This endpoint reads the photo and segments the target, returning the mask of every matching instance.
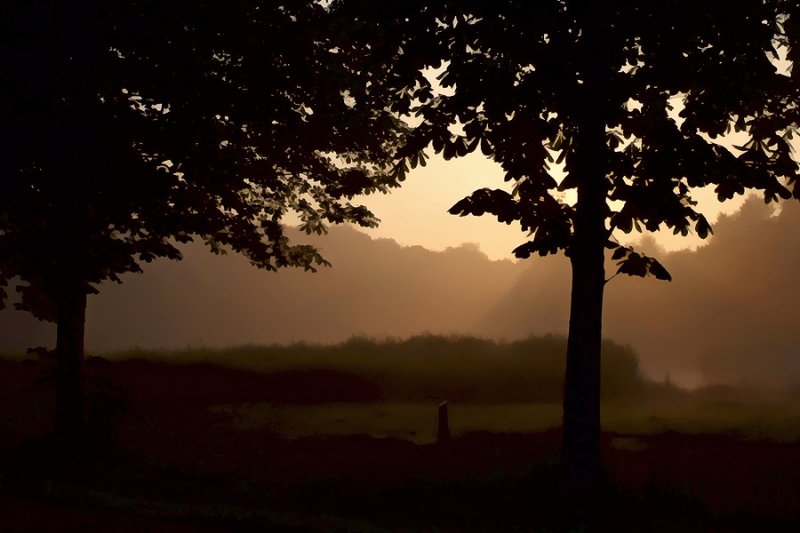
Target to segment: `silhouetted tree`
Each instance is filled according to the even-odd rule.
[[[351,221],[369,227],[377,222],[367,208],[349,203],[356,194],[386,189],[399,175],[387,173],[400,123],[388,112],[379,92],[370,92],[368,70],[354,63],[366,56],[352,48],[343,32],[331,32],[331,14],[324,4],[310,0],[293,2],[153,1],[7,1],[0,17],[0,279],[0,290],[16,277],[22,297],[17,307],[57,323],[56,431],[67,437],[79,430],[84,418],[80,378],[83,355],[86,296],[105,280],[119,281],[120,273],[141,271],[140,263],[159,257],[181,259],[177,245],[199,235],[218,254],[226,245],[263,269],[296,266],[311,269],[326,262],[311,246],[290,244],[281,227],[286,215],[293,213],[307,232],[324,232],[324,224]],[[8,295],[1,291],[0,307]]]
[[[409,35],[398,47],[398,57],[417,56],[426,66],[443,69],[437,77],[440,87],[424,76],[414,75],[399,90],[395,110],[423,119],[405,153],[413,164],[428,145],[447,159],[479,150],[504,168],[506,180],[514,183],[513,191],[481,189],[456,204],[449,212],[460,215],[494,214],[502,223],[518,222],[531,239],[513,251],[518,258],[564,252],[570,259],[573,273],[563,423],[562,488],[573,494],[587,494],[600,473],[600,357],[605,251],[618,261],[618,273],[670,280],[670,275],[658,261],[616,242],[614,232],[668,227],[676,233],[707,236],[712,229],[692,199],[692,188],[713,185],[721,201],[755,188],[763,192],[765,200],[800,198],[797,162],[790,156],[790,142],[798,127],[798,68],[785,68],[800,59],[800,15],[796,1],[770,0],[748,2],[669,0],[656,2],[579,0],[468,2],[395,3],[379,8],[372,30]],[[741,147],[724,147],[727,132],[743,132],[748,137]],[[367,13],[370,2],[348,2],[357,13]],[[560,182],[550,170],[562,164],[567,176]]]

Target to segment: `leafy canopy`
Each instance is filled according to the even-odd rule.
[[[607,243],[622,273],[670,279],[668,273],[657,261],[618,244],[613,233],[667,227],[686,236],[691,230],[704,239],[712,230],[692,196],[692,189],[712,185],[721,201],[755,188],[763,193],[766,202],[800,196],[797,161],[792,155],[792,143],[798,127],[798,69],[791,68],[800,58],[800,12],[796,2],[769,0],[743,2],[671,0],[657,2],[569,0],[483,2],[466,0],[429,3],[399,2],[383,9],[372,31],[410,35],[391,44],[415,67],[443,68],[434,82],[424,75],[411,76],[399,92],[393,109],[421,121],[405,153],[412,167],[428,145],[447,159],[479,150],[502,166],[506,180],[514,183],[513,191],[481,189],[454,205],[451,214],[479,216],[488,212],[504,223],[518,222],[531,239],[513,251],[520,258],[571,251],[578,205],[566,200],[584,178],[580,169],[590,165],[605,174]],[[598,152],[580,144],[579,136],[597,124],[604,130],[605,146]],[[734,132],[746,137],[744,144],[734,147],[727,136]],[[354,12],[365,12],[372,2],[355,3]],[[553,168],[562,166],[567,176],[559,182]]]
[[[403,125],[386,110],[389,95],[370,90],[370,71],[358,63],[367,55],[347,40],[327,8],[315,1],[268,2],[203,0],[190,2],[124,1],[7,1],[0,19],[0,113],[3,117],[0,154],[0,290],[16,275],[23,281],[21,307],[53,320],[53,300],[65,285],[76,280],[88,291],[104,280],[115,280],[157,257],[181,258],[176,244],[200,236],[218,253],[228,247],[247,256],[255,265],[270,270],[292,265],[311,269],[326,262],[311,246],[291,244],[282,230],[287,216],[293,214],[306,232],[324,232],[325,224],[349,221],[372,227],[377,221],[365,207],[351,203],[354,196],[395,185],[396,179],[387,173]],[[0,307],[7,295],[0,291]]]

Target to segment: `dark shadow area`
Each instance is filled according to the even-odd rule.
[[[1,360],[0,521],[3,531],[293,531],[566,531],[584,528],[593,531],[790,531],[800,518],[796,504],[800,495],[800,441],[791,426],[800,426],[800,410],[787,411],[798,399],[786,390],[780,400],[784,418],[775,418],[772,434],[759,434],[752,413],[767,412],[766,392],[732,387],[712,387],[689,392],[668,383],[652,383],[639,375],[634,352],[607,341],[603,450],[606,477],[599,494],[580,512],[560,501],[557,488],[560,440],[558,423],[532,431],[479,430],[486,402],[494,402],[493,417],[507,417],[514,428],[514,408],[536,416],[545,405],[558,412],[559,390],[525,390],[515,387],[512,372],[524,374],[526,383],[540,383],[563,362],[563,337],[534,338],[515,344],[467,338],[421,337],[382,343],[359,338],[333,347],[304,345],[241,348],[222,351],[116,354],[112,359],[90,358],[86,366],[87,431],[78,452],[66,450],[50,433],[53,413],[52,359],[46,350],[24,361]],[[452,435],[442,443],[376,435],[369,424],[398,425],[404,408],[420,432],[437,430],[438,397],[461,391],[461,399],[449,402]],[[332,435],[323,421],[339,418],[346,430]],[[264,417],[243,421],[245,412],[260,412]],[[708,418],[708,412],[727,412],[725,420]],[[526,365],[521,353],[539,355]],[[311,429],[293,433],[293,425]],[[208,361],[226,360],[226,367]]]

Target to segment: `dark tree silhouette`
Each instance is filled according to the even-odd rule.
[[[15,278],[22,298],[16,307],[57,323],[56,431],[67,438],[79,434],[83,419],[81,383],[86,296],[105,280],[119,281],[120,273],[141,271],[140,264],[161,257],[181,259],[177,244],[199,236],[218,254],[228,247],[265,269],[294,266],[310,269],[326,263],[312,246],[290,244],[281,227],[286,214],[295,214],[305,232],[324,232],[325,224],[349,221],[370,227],[377,221],[365,207],[351,204],[353,196],[393,186],[400,174],[387,172],[401,125],[387,109],[386,95],[370,89],[370,72],[358,64],[367,54],[354,49],[332,20],[330,11],[318,2],[199,1],[187,2],[125,1],[35,2],[11,0],[4,2],[0,19],[0,129],[0,290]]]
[[[657,260],[617,243],[613,233],[670,228],[676,233],[707,236],[712,229],[692,199],[693,188],[713,185],[721,201],[757,188],[767,201],[800,197],[797,163],[790,154],[790,144],[798,126],[798,68],[785,69],[800,58],[800,13],[796,2],[773,0],[746,2],[670,0],[656,2],[576,0],[483,2],[477,1],[427,2],[424,9],[407,2],[381,8],[373,27],[410,36],[398,49],[432,67],[446,66],[437,77],[440,87],[423,76],[409,77],[394,108],[423,119],[405,153],[413,163],[428,145],[448,159],[478,150],[504,167],[506,180],[514,183],[513,191],[481,189],[456,204],[449,212],[463,216],[490,213],[505,223],[518,222],[531,239],[513,251],[518,258],[563,252],[570,258],[573,274],[563,422],[562,488],[572,494],[590,494],[600,475],[600,356],[606,249],[618,263],[618,273],[670,280],[670,275]],[[727,133],[744,132],[748,138],[740,147],[725,147]],[[563,164],[567,175],[560,183],[550,174],[551,166]],[[354,2],[354,18],[371,2]]]

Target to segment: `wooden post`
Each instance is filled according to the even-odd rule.
[[[438,428],[437,443],[442,444],[448,441],[450,437],[448,418],[448,408],[447,401],[444,401],[438,405]]]

